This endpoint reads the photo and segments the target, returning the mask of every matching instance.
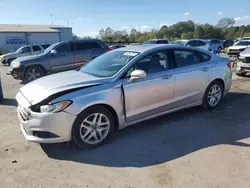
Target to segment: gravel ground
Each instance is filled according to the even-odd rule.
[[[82,150],[71,147],[65,143],[61,144],[43,145],[27,142],[21,133],[16,113],[16,104],[14,97],[20,87],[20,82],[7,75],[8,67],[0,66],[5,100],[0,103],[0,188],[21,188],[25,187],[50,188],[60,187],[65,188],[87,187],[94,188],[136,188],[176,187],[195,188],[250,188],[250,182],[250,98],[250,78],[241,78],[234,76],[233,87],[219,108],[212,111],[202,109],[198,107],[165,116],[130,127],[118,133],[112,142],[93,150]]]

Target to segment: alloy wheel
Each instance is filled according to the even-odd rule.
[[[29,68],[31,69],[27,70],[27,80],[30,81],[37,79],[41,77],[41,75],[40,71],[35,68]]]
[[[103,140],[104,140],[107,135],[108,135],[110,128],[110,122],[107,116],[101,113],[93,113],[84,119],[80,127],[80,135],[82,140],[88,144],[95,144],[99,143]]]
[[[216,106],[219,102],[221,98],[222,94],[222,91],[220,86],[216,84],[212,86],[209,91],[208,94],[207,101],[208,99],[208,104],[212,107]]]

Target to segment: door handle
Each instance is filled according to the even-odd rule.
[[[171,75],[166,75],[161,78],[163,79],[169,79],[173,76]]]
[[[210,69],[208,67],[205,67],[200,70],[206,72]]]

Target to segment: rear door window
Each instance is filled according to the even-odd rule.
[[[181,49],[182,50],[173,50],[175,62],[176,64],[176,68],[179,68],[193,65],[198,64],[202,62],[201,59],[201,58],[198,54],[198,53],[194,51]]]
[[[71,49],[74,51],[81,51],[85,50],[94,49],[102,48],[102,47],[99,43],[95,42],[77,42],[75,43],[71,43]]]
[[[43,44],[45,45],[40,45],[45,49],[46,49],[51,45],[49,44]]]
[[[40,46],[36,45],[32,46],[32,48],[34,52],[41,51],[41,50]]]

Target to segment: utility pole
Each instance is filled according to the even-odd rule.
[[[67,24],[69,27],[69,20],[67,20]]]
[[[53,26],[53,16],[51,12],[51,20]]]

